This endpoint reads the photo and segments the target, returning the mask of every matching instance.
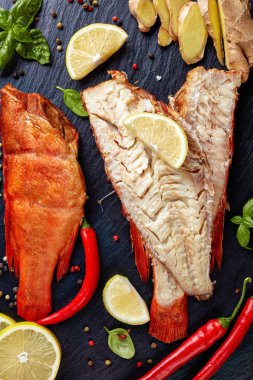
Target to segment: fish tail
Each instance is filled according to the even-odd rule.
[[[150,268],[150,259],[149,255],[148,250],[146,250],[142,240],[142,238],[138,230],[135,225],[131,220],[130,223],[130,235],[132,242],[134,252],[135,256],[135,263],[136,265],[142,281],[147,282],[148,278],[149,278]]]

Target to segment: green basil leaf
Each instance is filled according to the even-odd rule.
[[[46,64],[50,62],[50,50],[47,41],[40,30],[36,29],[31,29],[33,30],[29,30],[29,31],[32,41],[31,43],[19,42],[16,43],[15,48],[18,54],[22,56],[23,58],[28,59],[36,60],[37,61],[41,64]]]
[[[253,217],[253,199],[251,199],[244,205],[243,210],[243,217],[248,216]]]
[[[0,32],[0,42],[6,39],[8,32],[7,31],[4,31]]]
[[[12,34],[14,39],[19,42],[32,42],[32,39],[30,34],[28,30],[26,30],[26,28],[15,25],[12,29]]]
[[[2,29],[6,31],[10,29],[12,25],[12,17],[11,13],[7,10],[3,8],[0,8],[0,29]]]
[[[4,68],[9,61],[12,57],[14,52],[14,44],[15,46],[14,40],[10,31],[8,32],[3,32],[1,33],[6,33],[3,38],[0,43],[0,69],[4,69]]]
[[[117,355],[125,359],[130,359],[134,357],[135,353],[135,348],[132,340],[127,330],[126,330],[122,328],[118,328],[110,331],[105,327],[105,328],[109,335],[108,336],[108,343],[109,347],[113,353],[114,352]],[[123,335],[124,337],[122,340],[119,335]]]
[[[239,244],[243,247],[247,247],[249,243],[250,239],[250,233],[249,229],[242,224],[238,227],[238,228],[236,236]]]
[[[74,113],[79,116],[83,117],[87,117],[88,115],[88,113],[84,110],[80,93],[75,90],[71,89],[64,89],[58,86],[56,88],[62,91],[64,94],[63,98],[64,102],[69,109]]]
[[[11,11],[12,16],[15,24],[23,27],[26,28],[33,22],[34,18],[39,11],[41,7],[42,3],[42,0],[18,0],[12,8]]]
[[[245,227],[249,228],[253,228],[253,219],[251,217],[247,216],[243,218],[242,223]]]
[[[231,221],[231,222],[237,225],[240,225],[243,219],[241,216],[235,216],[229,220]]]

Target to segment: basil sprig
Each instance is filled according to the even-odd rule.
[[[250,228],[253,228],[253,199],[250,199],[244,206],[242,216],[235,216],[231,218],[231,222],[237,225],[239,225],[236,235],[238,243],[243,247],[247,249],[252,249],[248,246],[250,239]]]
[[[135,353],[135,348],[132,340],[127,330],[126,330],[122,328],[118,328],[110,331],[105,327],[106,332],[107,330],[108,336],[108,343],[109,347],[113,353],[114,352],[117,355],[125,359],[130,359],[134,357]]]
[[[47,42],[41,31],[36,29],[28,29],[30,25],[33,21],[35,16],[39,11],[42,4],[42,0],[18,0],[10,11],[0,7],[0,29],[3,29],[0,32],[0,69],[3,69],[12,57],[15,51],[24,58],[38,61],[41,64],[46,64],[50,62],[50,50]]]
[[[64,89],[58,86],[56,88],[63,92],[64,93],[63,98],[64,102],[69,109],[74,113],[79,116],[83,117],[87,117],[88,115],[88,113],[84,110],[80,93],[75,90],[71,89]]]

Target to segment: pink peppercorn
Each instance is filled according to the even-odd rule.
[[[89,12],[93,12],[93,8],[94,10],[93,6],[89,6],[88,9]]]
[[[133,63],[132,66],[133,70],[138,70],[138,65],[135,63]]]
[[[90,347],[94,346],[94,344],[95,344],[93,340],[89,340],[88,344],[89,344]]]
[[[115,242],[119,240],[119,236],[115,234],[113,237],[113,241],[115,241]]]
[[[69,4],[70,3],[73,3],[74,0],[67,0]]]
[[[78,0],[76,1],[80,4],[83,4],[83,0]]]
[[[80,270],[80,266],[74,266],[76,272],[79,272]]]
[[[76,271],[75,268],[75,266],[71,266],[70,268],[70,272],[73,273]]]
[[[139,360],[136,364],[137,369],[138,368],[142,367],[143,363],[140,361]]]
[[[116,23],[118,21],[118,17],[116,16],[115,15],[112,19],[112,21]]]

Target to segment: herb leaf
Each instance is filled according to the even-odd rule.
[[[247,216],[242,219],[242,223],[245,227],[249,228],[253,228],[253,219],[251,217]]]
[[[32,42],[32,39],[30,34],[28,30],[25,29],[27,28],[20,27],[15,25],[12,29],[12,35],[15,40],[19,42]]]
[[[243,219],[241,216],[235,216],[229,220],[231,221],[231,222],[237,225],[240,225]]]
[[[64,94],[63,98],[64,102],[66,105],[72,112],[81,117],[87,117],[88,115],[88,113],[84,110],[80,93],[75,90],[71,89],[64,89],[58,86],[56,88],[63,92]]]
[[[127,330],[126,330],[122,328],[118,328],[110,331],[105,327],[105,328],[109,335],[108,336],[108,343],[109,347],[113,353],[114,352],[117,355],[125,359],[129,359],[133,358],[135,354],[135,350],[133,342]],[[123,339],[119,337],[122,335]]]
[[[253,217],[253,199],[251,199],[244,205],[243,210],[243,217],[248,216]]]
[[[0,70],[1,68],[2,70],[12,57],[14,52],[14,41],[12,37],[10,30],[9,32],[3,32],[1,33],[0,44]]]
[[[3,8],[0,8],[0,28],[6,31],[10,29],[12,25],[12,16],[9,11]]]
[[[43,35],[41,31],[37,29],[31,29],[33,30],[29,30],[29,32],[32,42],[28,43],[24,42],[17,42],[15,46],[15,48],[19,55],[26,59],[36,60],[37,61],[41,64],[46,64],[50,62],[50,50],[46,39]]]
[[[39,11],[41,7],[42,3],[42,0],[18,0],[12,8],[11,10],[11,14],[16,25],[23,26],[21,27],[27,28],[33,22],[34,18]]]
[[[248,228],[244,226],[244,225],[242,222],[238,228],[236,235],[238,241],[241,246],[245,248],[246,247],[248,246],[250,239],[250,232]]]

